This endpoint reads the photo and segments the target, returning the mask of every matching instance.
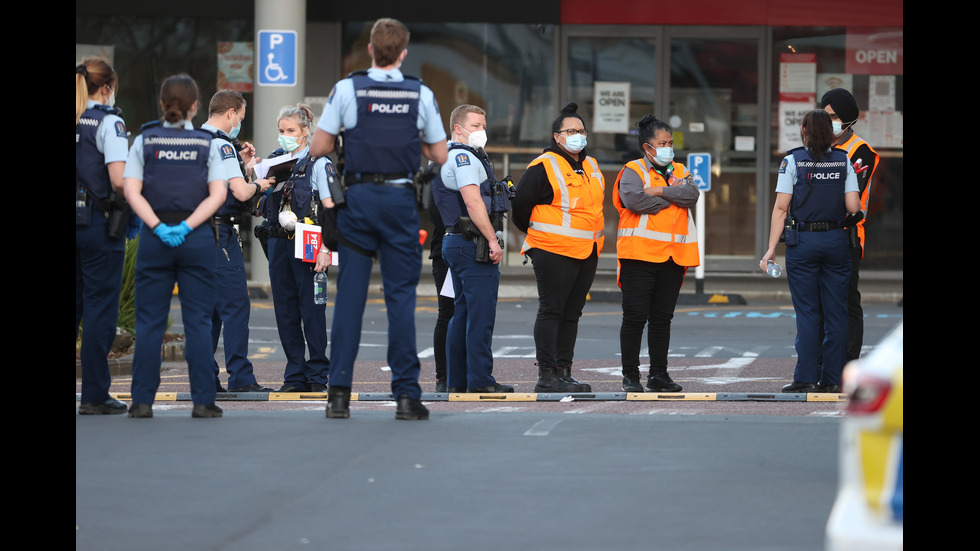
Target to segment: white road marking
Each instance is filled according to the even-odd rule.
[[[558,419],[556,420],[543,420],[536,423],[523,434],[526,436],[547,436],[553,428],[559,424],[562,420]]]

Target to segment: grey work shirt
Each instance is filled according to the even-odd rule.
[[[699,199],[700,191],[694,182],[677,186],[667,186],[663,188],[663,196],[652,196],[644,193],[644,183],[642,177],[633,170],[625,169],[619,183],[619,195],[624,206],[631,211],[640,214],[655,214],[672,204],[685,208],[693,208]]]

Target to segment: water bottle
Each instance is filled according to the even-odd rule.
[[[324,272],[316,272],[314,278],[314,300],[317,305],[327,304],[327,274],[325,270]]]
[[[777,278],[781,276],[783,269],[771,259],[767,261],[767,273],[773,278]]]

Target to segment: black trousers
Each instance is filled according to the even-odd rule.
[[[441,291],[448,273],[448,267],[441,257],[432,258],[432,270],[438,301],[438,313],[433,335],[433,343],[436,375],[436,379],[440,381],[446,381],[447,377],[446,368],[446,346],[448,325],[454,313],[454,298],[441,295]]]
[[[594,245],[592,254],[585,259],[572,258],[540,249],[530,249],[525,253],[532,260],[539,296],[539,306],[534,328],[537,361],[539,368],[572,367],[578,324],[597,269],[598,253]]]
[[[677,265],[672,259],[659,263],[627,259],[621,259],[619,280],[622,291],[623,316],[620,334],[623,374],[638,375],[639,359],[643,330],[646,325],[650,362],[650,374],[665,373],[667,369],[667,361],[670,338],[671,322],[686,271],[685,267]]]

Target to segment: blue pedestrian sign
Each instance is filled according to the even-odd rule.
[[[710,191],[711,187],[711,157],[710,153],[689,153],[687,166],[692,175],[700,191]]]
[[[266,86],[295,86],[297,82],[297,31],[271,30],[259,30],[258,35],[258,84]]]

